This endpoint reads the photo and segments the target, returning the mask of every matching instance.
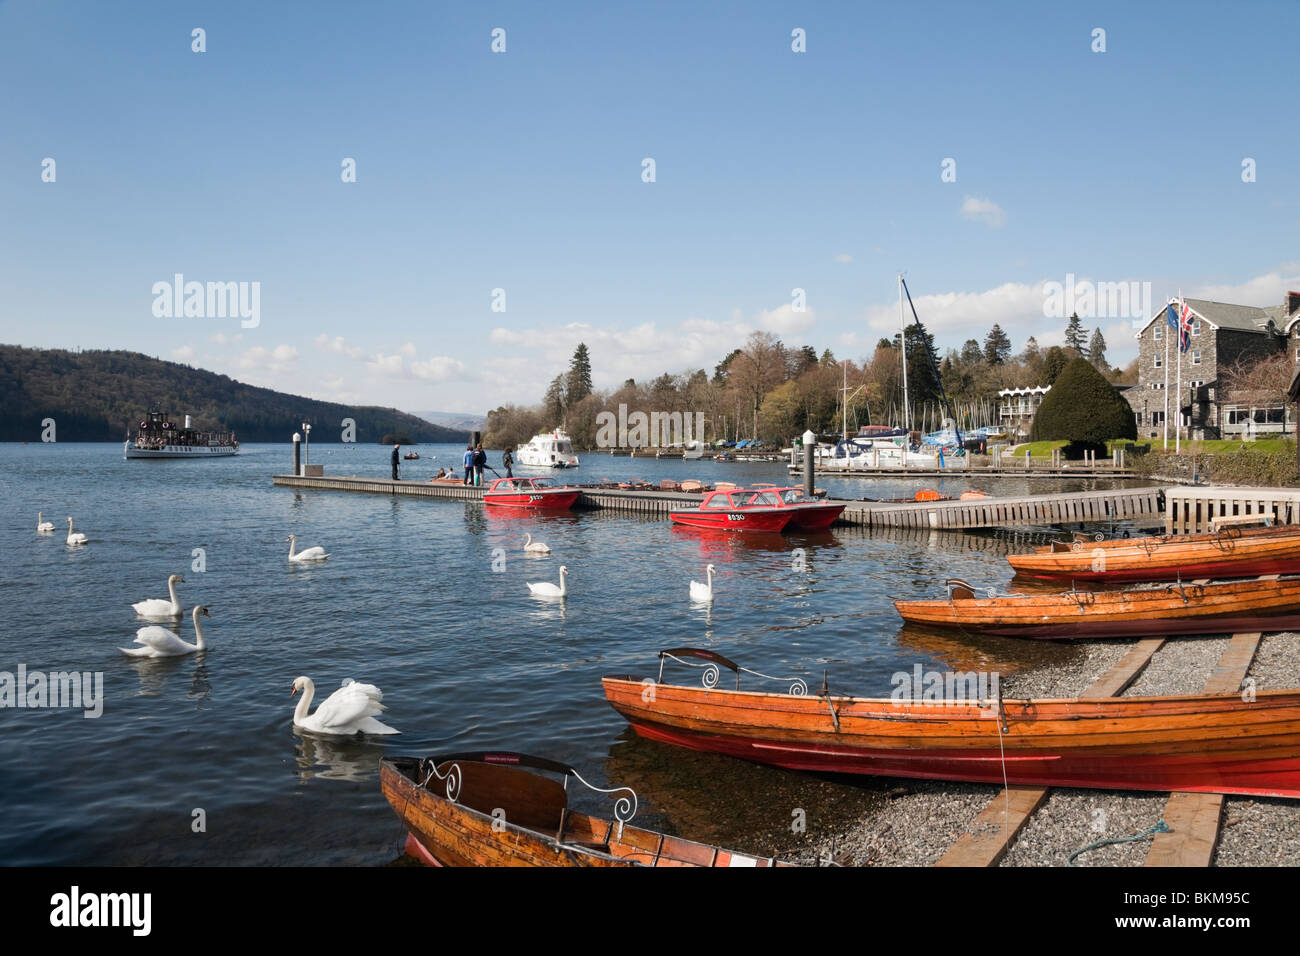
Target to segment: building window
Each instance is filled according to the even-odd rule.
[[[1151,426],[1157,426],[1163,424],[1164,420],[1164,412],[1161,410],[1151,412]]]
[[[1191,335],[1199,335],[1201,332],[1201,323],[1199,317],[1193,319]]]
[[[1155,325],[1153,332],[1153,339],[1156,341],[1161,341],[1163,337],[1163,326],[1159,325]]]
[[[1150,383],[1150,388],[1153,390],[1163,390],[1165,386],[1163,382]]]
[[[1163,360],[1161,355],[1157,354],[1154,358],[1154,367],[1159,368],[1163,367]]]
[[[1197,365],[1201,364],[1201,352],[1195,349],[1192,353],[1192,364]]]
[[[1300,348],[1296,348],[1296,364],[1300,366]],[[1298,330],[1298,334],[1300,334],[1300,330]]]

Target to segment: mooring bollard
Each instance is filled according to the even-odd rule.
[[[295,432],[292,437],[293,449],[293,474],[296,476],[302,476],[301,455],[301,433]]]
[[[813,497],[814,489],[814,453],[816,445],[816,435],[809,429],[803,435],[804,473],[804,492],[807,497]]]

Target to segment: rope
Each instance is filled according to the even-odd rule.
[[[1072,853],[1067,861],[1067,865],[1071,867],[1075,866],[1075,859],[1082,854],[1103,846],[1115,844],[1120,844],[1138,841],[1159,833],[1173,832],[1162,817],[1155,825],[1143,832],[1134,836],[1101,840],[1090,844]]]

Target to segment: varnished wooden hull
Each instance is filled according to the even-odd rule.
[[[603,683],[607,700],[643,737],[791,769],[1002,784],[1024,785],[1209,792],[1300,798],[1300,690],[1264,692],[1250,703],[1235,695],[1021,701],[1004,699],[1001,707],[841,697],[800,696],[655,684],[653,696],[637,678],[606,676]]]
[[[417,784],[419,759],[396,757],[380,761],[381,790],[416,844],[412,855],[426,864],[447,866],[566,867],[763,867],[785,865],[627,825],[620,829],[614,822],[566,811],[563,820],[563,841],[557,840],[560,818],[548,829],[537,816],[537,808],[520,805],[521,793],[502,792],[491,813],[480,810]]]
[[[1031,553],[1006,557],[1018,575],[1054,580],[1115,583],[1205,578],[1235,578],[1274,574],[1300,573],[1300,525],[1269,528],[1224,530],[1220,533],[1074,543],[1068,550],[1054,550],[1050,546],[1036,549]]]
[[[1290,630],[1300,628],[1300,579],[1227,581],[1207,584],[1189,584],[1121,591],[1075,591],[1056,594],[1029,594],[967,599],[894,601],[897,611],[909,623],[998,636],[1050,639],[1098,638]]]

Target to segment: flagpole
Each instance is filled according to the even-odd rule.
[[[1168,334],[1169,330],[1167,318],[1169,306],[1167,302],[1165,313],[1165,326],[1163,334],[1164,342],[1164,412],[1163,447],[1167,450],[1168,437],[1169,411],[1168,384],[1168,372],[1169,338]]]
[[[1180,287],[1179,294],[1179,311],[1178,348],[1176,355],[1178,361],[1177,376],[1177,392],[1176,409],[1179,417],[1176,427],[1176,454],[1179,454],[1182,423],[1181,406],[1181,375],[1183,344],[1183,299]]]

